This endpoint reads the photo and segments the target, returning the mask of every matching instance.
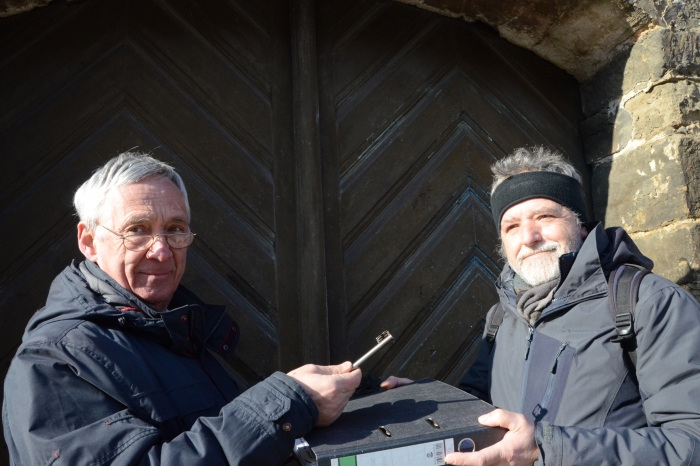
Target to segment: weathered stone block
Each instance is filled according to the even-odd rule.
[[[626,0],[636,8],[643,10],[650,19],[656,23],[666,28],[670,28],[676,30],[684,30],[690,28],[696,27],[700,21],[700,0]]]
[[[658,81],[668,70],[668,59],[670,56],[670,51],[664,50],[664,40],[671,31],[659,27],[644,33],[638,40],[632,48],[624,70],[624,76],[622,82],[621,90],[623,94],[635,90],[642,90],[651,82]]]
[[[697,0],[666,0],[667,7],[663,10],[662,14],[663,22],[670,28],[684,30],[690,28],[696,27],[700,21],[700,2]]]
[[[677,82],[670,82],[656,87],[649,93],[643,92],[636,95],[625,104],[625,108],[632,114],[634,121],[633,139],[647,140],[658,134],[671,129],[675,130],[681,127],[690,125],[700,121],[700,84],[689,80],[682,80]]]
[[[580,81],[588,79],[620,52],[620,45],[627,42],[650,23],[650,18],[643,10],[626,1],[596,0],[507,0],[501,1],[483,0],[396,0],[450,16],[463,18],[468,21],[479,20],[495,28],[507,40],[517,45],[528,49],[566,71]]]
[[[696,284],[700,275],[700,226],[696,223],[683,223],[666,228],[662,228],[641,234],[631,234],[633,239],[643,254],[651,258],[655,262],[654,272],[678,284],[685,285],[692,290],[694,284]]]
[[[664,49],[664,39],[669,31],[658,27],[644,33],[631,48],[622,52],[581,86],[582,98],[584,105],[584,114],[589,116],[605,110],[614,102],[620,100],[622,96],[631,91],[644,89],[650,81],[654,82],[660,79],[667,71],[667,53]]]
[[[684,220],[691,216],[687,198],[688,189],[680,155],[680,147],[684,144],[683,137],[674,136],[670,138],[647,144],[630,153],[616,157],[612,160],[594,165],[593,169],[592,184],[595,217],[604,221],[606,226],[623,226],[629,233],[652,230],[675,221]]]
[[[584,151],[587,163],[591,164],[620,151],[627,145],[631,138],[633,133],[633,119],[631,114],[623,108],[614,108],[608,111],[601,112],[586,120],[581,123],[581,129],[584,146]]]
[[[541,40],[529,48],[539,55],[565,69],[580,81],[585,80],[592,76],[597,69],[617,54],[619,45],[632,37],[649,19],[640,22],[631,19],[635,14],[634,8],[622,2],[612,2],[608,0],[581,0],[576,2],[557,2],[556,8],[561,12],[547,29],[543,31]],[[499,27],[499,32],[503,33],[503,27]]]
[[[700,137],[695,137],[685,137],[681,139],[678,147],[679,155],[688,187],[687,201],[691,217],[700,218]]]
[[[629,50],[621,51],[617,57],[595,74],[592,78],[581,85],[584,115],[591,116],[606,109],[609,105],[631,91],[645,89],[650,82],[657,82],[670,70],[681,76],[700,76],[700,29],[675,31],[658,27],[644,33]]]
[[[677,74],[689,76],[696,76],[700,75],[700,30],[696,29],[682,32],[667,31],[664,35],[662,45],[666,55],[666,60],[665,67],[668,69],[673,69]],[[696,24],[700,27],[700,21]]]
[[[590,117],[600,112],[606,111],[613,101],[619,101],[624,93],[623,88],[623,82],[625,70],[632,48],[632,43],[629,46],[620,50],[616,57],[602,68],[591,78],[581,84],[580,88],[581,92],[583,113],[586,117]]]
[[[47,5],[52,0],[0,0],[0,17],[5,17],[10,16],[28,11],[36,7],[42,7]]]

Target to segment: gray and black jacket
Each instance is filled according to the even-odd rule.
[[[642,280],[634,319],[637,347],[636,371],[619,343],[611,342],[616,336],[614,317],[609,307],[607,276],[621,264],[637,264],[650,269],[654,264],[641,254],[627,234],[620,228],[604,229],[599,225],[592,230],[579,252],[562,256],[560,262],[563,277],[550,303],[532,327],[516,311],[512,281],[515,273],[507,265],[496,283],[505,315],[492,346],[484,339],[479,356],[460,383],[461,388],[501,408],[524,414],[536,423],[536,441],[540,449],[540,465],[700,465],[700,307],[695,299],[683,289],[658,275],[648,274]]]
[[[317,420],[318,411],[314,403],[299,385],[287,375],[278,372],[241,394],[236,384],[219,360],[231,355],[238,338],[238,328],[222,307],[208,306],[180,286],[171,303],[172,310],[159,314],[120,286],[93,263],[86,261],[65,269],[53,282],[46,305],[31,320],[5,380],[2,419],[11,465],[281,465],[291,454],[295,438],[309,432]]]

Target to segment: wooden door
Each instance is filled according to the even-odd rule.
[[[458,382],[475,355],[483,328],[483,317],[497,298],[493,285],[502,265],[497,253],[498,240],[489,205],[490,164],[520,146],[542,144],[564,151],[585,173],[578,127],[581,115],[576,81],[550,64],[502,40],[489,28],[442,17],[392,2],[341,0],[323,3],[318,10],[318,28],[321,126],[327,226],[329,299],[332,360],[356,357],[373,344],[373,337],[387,329],[397,336],[397,343],[366,367],[377,375],[398,374],[414,378],[430,376],[452,383]]]
[[[391,348],[368,363],[365,370],[377,375],[429,376],[455,383],[473,358],[487,309],[496,299],[492,284],[501,266],[489,205],[490,163],[523,144],[545,144],[562,150],[584,171],[578,129],[581,114],[576,81],[550,64],[500,39],[492,30],[389,1],[365,0],[284,1],[216,0],[195,3],[182,0],[115,0],[56,2],[50,6],[0,21],[0,231],[0,305],[2,373],[7,369],[29,317],[43,304],[51,279],[74,259],[79,259],[71,200],[76,188],[96,167],[123,150],[137,147],[175,165],[188,187],[197,239],[189,253],[185,284],[209,302],[225,302],[242,328],[242,341],[231,364],[246,384],[305,362],[329,363],[356,358],[372,345],[374,337],[387,328],[398,338]]]

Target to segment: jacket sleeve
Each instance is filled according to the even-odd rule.
[[[70,366],[56,359],[48,348],[42,346],[22,349],[13,363],[6,379],[2,414],[6,441],[16,465],[174,465],[178,464],[197,465],[282,465],[291,453],[295,438],[307,434],[318,419],[318,411],[312,400],[293,379],[282,373],[276,373],[248,390],[222,408],[217,417],[200,417],[189,430],[168,441],[156,427],[140,419],[111,396],[88,383]]]
[[[493,355],[491,346],[486,342],[486,334],[491,317],[496,307],[494,305],[489,311],[485,320],[486,324],[483,332],[478,355],[464,376],[459,383],[459,388],[484,401],[491,403],[490,394],[490,373]]]
[[[700,465],[700,307],[695,299],[684,290],[668,282],[667,286],[646,292],[647,296],[641,296],[635,311],[635,328],[637,343],[637,375],[648,427],[638,429],[610,428],[587,429],[557,426],[544,422],[536,426],[536,441],[540,449],[541,460],[546,466],[582,464],[611,465]],[[648,276],[653,281],[659,277]]]

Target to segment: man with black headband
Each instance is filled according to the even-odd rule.
[[[460,383],[461,388],[501,408],[479,419],[485,425],[505,427],[509,431],[500,443],[474,453],[454,453],[446,456],[446,464],[465,465],[535,464],[554,465],[621,465],[700,464],[700,307],[693,297],[677,285],[649,272],[654,264],[641,253],[624,230],[588,223],[584,194],[577,171],[559,155],[538,147],[531,151],[522,149],[492,166],[495,176],[491,200],[495,223],[501,237],[501,253],[508,262],[496,283],[500,302],[489,311],[480,355]],[[618,314],[623,302],[632,307],[633,313]]]

